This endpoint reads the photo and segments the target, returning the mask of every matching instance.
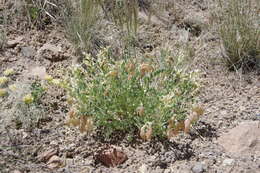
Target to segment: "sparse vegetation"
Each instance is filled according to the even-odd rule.
[[[21,127],[25,129],[30,130],[38,126],[39,120],[44,116],[44,112],[40,100],[44,93],[44,89],[41,85],[37,80],[31,84],[29,83],[16,83],[12,80],[12,76],[14,76],[15,72],[13,69],[7,69],[2,73],[6,76],[0,78],[0,100],[1,104],[0,108],[3,110],[8,109],[7,113],[10,117],[10,119],[16,123],[16,128],[21,128]]]
[[[222,14],[219,15],[219,24],[220,24],[219,28],[219,32],[222,42],[223,49],[224,59],[228,67],[232,68],[232,69],[236,68],[245,67],[249,68],[251,66],[256,64],[256,58],[259,58],[260,50],[260,32],[259,27],[260,29],[259,20],[259,1],[243,0],[232,0],[224,1],[220,0],[219,4],[222,9]]]

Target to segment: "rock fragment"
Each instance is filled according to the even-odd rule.
[[[14,48],[15,47],[19,44],[20,44],[23,38],[23,37],[20,36],[18,37],[13,40],[8,40],[6,43],[6,47],[9,48]]]
[[[108,147],[110,148],[106,148],[99,151],[95,158],[96,158],[96,161],[98,161],[104,164],[105,166],[110,167],[114,167],[121,164],[127,160],[128,158],[126,154],[122,151],[114,147]]]
[[[39,161],[43,162],[47,162],[50,158],[58,153],[58,150],[56,149],[51,149],[49,150],[48,150],[42,153],[37,157]]]
[[[21,48],[21,52],[24,57],[30,58],[34,56],[35,55],[35,51],[32,47],[28,46],[27,47],[23,47]]]
[[[192,168],[192,172],[195,173],[203,173],[205,171],[204,166],[202,163],[196,163]]]
[[[57,169],[63,167],[64,165],[61,158],[56,155],[55,155],[51,157],[47,163],[47,167],[50,169]]]
[[[223,161],[223,165],[226,166],[230,166],[234,164],[234,159],[226,159],[224,160]]]

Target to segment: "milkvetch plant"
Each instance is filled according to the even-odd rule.
[[[187,73],[175,66],[173,59],[179,58],[170,55],[154,57],[149,59],[141,58],[132,59],[131,57],[126,57],[116,61],[111,55],[108,49],[103,49],[95,60],[90,55],[86,55],[83,65],[78,65],[71,68],[66,79],[61,83],[68,95],[68,100],[71,110],[68,114],[67,124],[80,127],[81,132],[88,131],[94,127],[100,130],[104,136],[109,137],[113,134],[119,131],[132,135],[138,131],[141,138],[145,140],[150,140],[154,137],[168,137],[169,130],[176,129],[176,122],[184,122],[188,117],[189,113],[195,102],[196,94],[199,88],[195,72]],[[186,130],[182,127],[182,131]]]

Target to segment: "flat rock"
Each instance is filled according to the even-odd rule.
[[[23,47],[21,48],[21,52],[23,55],[24,56],[29,58],[34,56],[35,55],[35,51],[32,47],[28,46],[29,47]]]
[[[195,173],[203,173],[205,171],[204,166],[202,163],[196,163],[192,168],[192,172]]]
[[[59,47],[49,43],[44,44],[42,47],[41,47],[39,51],[43,51],[48,50],[54,53],[58,53],[61,52],[61,47]]]
[[[224,160],[223,161],[223,165],[226,166],[230,166],[234,164],[234,159],[226,159]]]
[[[23,37],[19,36],[13,40],[8,40],[6,43],[6,47],[9,48],[13,48],[17,46],[18,44],[22,42]]]
[[[15,170],[11,173],[23,173],[19,170]]]
[[[259,157],[260,155],[260,140],[259,138],[260,134],[260,130],[259,121],[248,121],[250,122],[245,122],[241,123],[234,128],[232,129],[228,132],[220,136],[218,140],[219,145],[220,145],[228,152],[237,156],[246,156],[255,155]]]
[[[139,167],[138,172],[139,173],[148,173],[149,171],[148,170],[148,166],[145,164],[143,164]]]
[[[60,45],[58,46],[48,43],[44,44],[37,52],[37,56],[41,58],[42,57],[49,60],[54,62],[59,61],[61,61],[70,57],[71,56],[66,53],[63,53],[62,47]]]
[[[46,151],[45,151],[39,155],[37,156],[39,157],[37,157],[39,161],[46,162],[53,156],[57,154],[58,152],[58,150],[56,149],[51,149]]]
[[[37,66],[35,67],[34,67],[29,70],[30,72],[29,73],[30,75],[39,77],[41,79],[45,79],[43,78],[47,75],[46,68],[42,66]]]

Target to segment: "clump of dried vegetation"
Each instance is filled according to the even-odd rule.
[[[223,51],[224,59],[228,67],[232,69],[236,69],[242,67],[250,68],[258,62],[260,57],[260,31],[259,14],[260,6],[259,1],[245,0],[231,0],[225,1],[219,0],[219,6],[221,10],[220,14],[217,14],[219,22],[219,32],[222,42],[222,47]]]

